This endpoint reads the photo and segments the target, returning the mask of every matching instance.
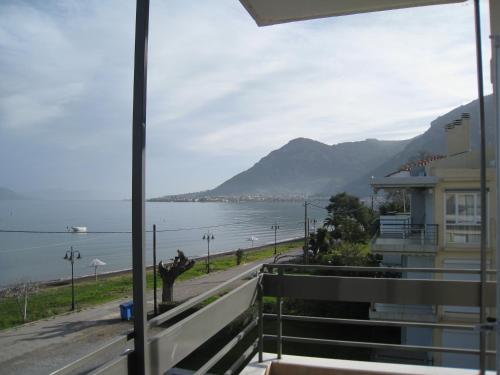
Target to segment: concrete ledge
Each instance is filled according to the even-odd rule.
[[[245,375],[257,375],[306,374],[358,375],[477,375],[478,370],[441,367],[437,367],[388,363],[344,360],[284,355],[281,360],[277,359],[275,354],[268,353],[264,353],[263,362],[258,363],[258,354],[254,356],[249,364],[244,368],[240,374]],[[486,375],[494,375],[494,371],[487,371]],[[272,363],[280,364],[282,365],[275,365],[271,368]],[[297,371],[293,371],[296,367]]]

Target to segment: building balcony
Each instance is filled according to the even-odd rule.
[[[239,329],[223,336],[226,341],[218,346],[208,345],[213,352],[191,373],[206,374],[231,352],[238,351],[222,373],[233,374],[262,374],[281,373],[277,364],[298,359],[283,356],[283,343],[344,348],[349,347],[358,350],[389,350],[422,353],[449,353],[477,356],[481,354],[493,360],[496,352],[485,348],[451,347],[442,347],[430,345],[414,345],[380,342],[375,335],[363,339],[351,337],[347,340],[312,337],[311,329],[306,330],[305,337],[286,331],[283,335],[283,322],[295,321],[306,325],[313,324],[355,327],[380,327],[384,330],[388,327],[423,327],[432,329],[467,330],[479,334],[472,325],[409,321],[384,321],[283,314],[282,305],[283,298],[337,302],[355,302],[369,305],[375,304],[479,306],[481,283],[477,281],[458,281],[438,279],[426,280],[384,277],[383,272],[391,270],[378,267],[341,267],[288,264],[267,264],[247,271],[231,280],[148,321],[146,329],[148,339],[144,354],[149,364],[148,374],[183,373],[175,370],[187,356],[196,355],[197,350],[229,326],[239,321]],[[133,334],[114,340],[107,345],[58,371],[52,375],[87,373],[92,369],[92,374],[134,374],[137,366]],[[317,358],[298,356],[303,365],[313,370],[325,366],[329,370],[324,374],[349,373],[365,374],[376,367],[378,374],[472,374],[478,371],[450,369],[439,367],[397,365],[375,362],[371,365],[362,361],[325,360]],[[485,298],[481,300],[485,307],[495,306],[496,283],[488,282],[484,286]],[[264,313],[264,296],[269,301],[275,301],[275,313]],[[221,294],[234,282],[236,287],[229,292],[207,304],[207,299]],[[264,354],[264,344],[269,348],[274,348],[273,360]],[[189,314],[192,308],[200,304],[204,306]],[[446,269],[433,269],[434,272],[447,273]],[[476,270],[460,270],[460,272],[479,272]],[[345,372],[345,366],[349,366],[350,372]],[[292,374],[292,368],[285,373]]]
[[[419,255],[426,254],[435,254],[438,248],[438,224],[411,224],[406,222],[394,223],[389,223],[381,221],[376,230],[371,242],[371,249],[372,253],[381,254],[385,253],[400,254],[415,254]]]

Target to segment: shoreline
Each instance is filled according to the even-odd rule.
[[[30,296],[27,319],[25,321],[20,313],[18,301],[15,296],[6,296],[0,299],[0,331],[13,327],[67,313],[72,305],[72,297],[71,280],[59,280],[55,282],[42,284],[38,291]],[[93,275],[77,279],[75,285],[75,307],[79,311],[115,301],[130,301],[133,288],[132,271],[122,270],[117,272],[108,273],[95,282]],[[209,276],[216,279],[225,272],[237,274],[241,268],[257,262],[272,262],[274,257],[274,242],[272,246],[263,246],[246,249],[241,265],[238,265],[234,254],[236,250],[214,254],[211,263],[212,272],[208,275],[206,271],[205,257],[198,257],[198,262],[181,276],[177,281],[188,282],[203,277]],[[293,250],[298,255],[302,254],[302,240],[282,242],[278,248],[278,254],[286,253]],[[146,289],[152,294],[154,286],[151,269],[146,276]],[[190,285],[195,289],[203,286],[204,282],[192,281]],[[157,286],[161,288],[161,277]],[[115,312],[117,307],[113,306]]]
[[[63,278],[59,279],[42,281],[39,282],[40,287],[45,288],[63,286],[71,284],[71,278]],[[132,273],[132,268],[104,272],[102,273],[98,273],[98,279],[104,279],[115,276],[126,275]],[[274,242],[247,248],[241,248],[245,253],[249,252],[258,251],[274,245]],[[210,254],[210,258],[214,259],[235,254],[238,249],[221,252],[213,253]],[[94,273],[73,278],[75,283],[80,283],[95,279]],[[276,242],[276,246],[296,242],[305,239],[302,237],[297,237],[295,238],[287,239]],[[205,255],[199,255],[188,258],[197,261],[206,260],[207,256]],[[153,271],[153,265],[151,264],[146,266],[146,271]]]

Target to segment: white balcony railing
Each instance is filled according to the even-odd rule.
[[[439,226],[436,224],[412,224],[402,223],[394,224],[380,223],[374,230],[374,235],[371,242],[371,248],[373,253],[436,253],[438,246],[438,234]]]

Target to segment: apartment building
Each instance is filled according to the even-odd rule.
[[[380,216],[378,228],[371,242],[372,252],[383,256],[383,265],[414,268],[480,269],[480,241],[481,213],[480,190],[480,162],[478,150],[471,150],[469,145],[470,115],[465,112],[461,117],[445,127],[447,146],[446,154],[429,156],[402,166],[400,170],[385,177],[372,179],[371,184],[375,191],[400,192],[409,197],[410,204],[400,212],[393,212]],[[448,324],[479,323],[479,309],[475,307],[449,306],[373,304],[370,314],[370,319],[387,320],[400,320]],[[406,327],[401,330],[401,344],[468,348],[477,350],[479,343],[478,332],[470,330],[465,331],[419,327]],[[487,240],[488,268],[494,268],[494,258],[496,242],[495,231],[489,228],[496,228],[496,211],[489,207],[496,207],[495,167],[493,150],[487,153],[487,229]],[[406,357],[407,362],[455,367],[478,368],[477,356],[449,353],[427,353]],[[479,280],[479,275],[459,273],[450,274],[430,273],[420,270],[417,272],[402,272],[401,278],[463,280]],[[390,357],[395,353],[379,352],[379,359]]]

